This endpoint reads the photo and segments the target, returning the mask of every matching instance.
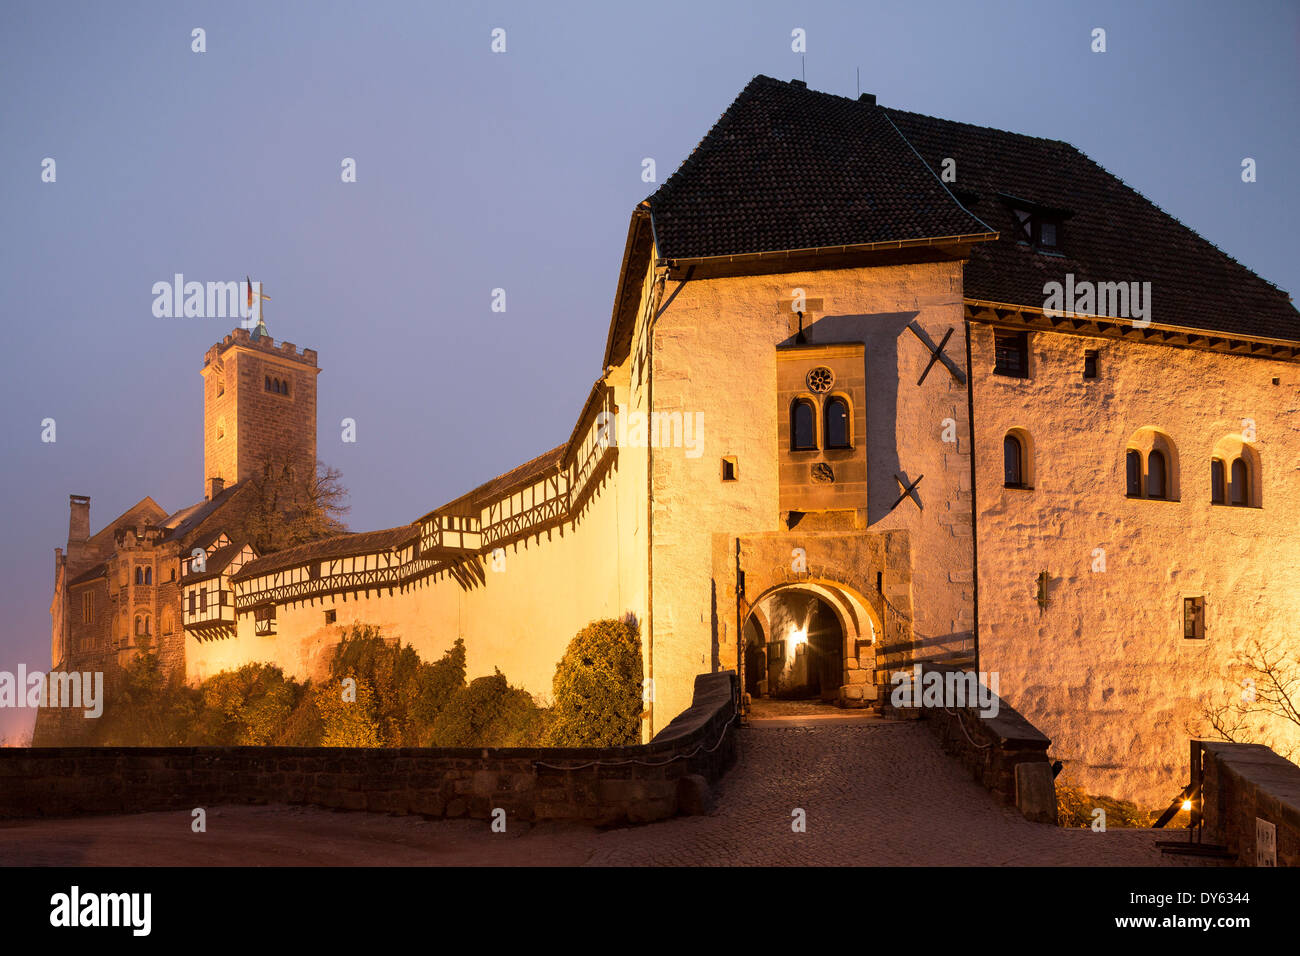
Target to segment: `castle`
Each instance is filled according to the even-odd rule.
[[[171,515],[147,497],[92,536],[86,498],[73,496],[67,550],[56,552],[52,655],[56,669],[113,668],[148,635],[168,668],[192,682],[252,660],[276,663],[298,678],[319,676],[347,624],[374,623],[432,657],[463,636],[472,677],[499,667],[515,682],[543,696],[570,637],[591,619],[632,616],[640,623],[647,688],[646,740],[688,705],[696,673],[737,668],[750,694],[816,694],[858,707],[888,694],[891,674],[933,660],[999,674],[1001,695],[1053,739],[1053,753],[1090,791],[1162,804],[1185,783],[1188,735],[1203,732],[1202,709],[1239,694],[1239,659],[1257,639],[1279,640],[1290,657],[1300,648],[1300,317],[1284,292],[1263,281],[1067,144],[913,114],[757,76],[675,173],[632,213],[599,376],[564,443],[398,528],[337,536],[263,555],[232,534],[244,494],[275,449],[314,469],[317,354],[238,328],[204,356],[204,501]]]

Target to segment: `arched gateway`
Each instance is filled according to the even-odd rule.
[[[892,531],[872,534],[804,533],[787,532],[738,537],[716,535],[714,540],[715,636],[719,667],[737,669],[747,693],[753,696],[816,697],[846,706],[866,706],[877,699],[879,686],[888,682],[888,671],[909,661],[912,648],[911,562],[906,531]],[[734,593],[734,614],[722,596]]]

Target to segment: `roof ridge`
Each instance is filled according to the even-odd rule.
[[[999,127],[959,120],[893,107],[882,106],[887,112],[925,119],[1013,137],[1055,144],[1074,148],[1070,142],[1052,137],[1038,136],[1006,129]]]
[[[982,225],[991,233],[997,234],[999,230],[992,228],[982,219],[964,205],[948,187],[941,177],[937,174],[907,137],[897,126],[890,115],[888,109],[880,107],[891,128],[893,128],[902,141],[909,147],[925,169],[932,175],[956,205]]]
[[[1139,200],[1149,205],[1162,215],[1200,241],[1206,244],[1221,256],[1254,278],[1259,280],[1290,301],[1292,297],[1289,292],[1256,272],[1176,216],[1115,173],[1109,170],[1073,144],[1063,143],[1082,159],[1114,180]]]

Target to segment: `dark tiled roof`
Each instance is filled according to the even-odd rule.
[[[295,546],[253,560],[246,564],[233,576],[232,580],[245,580],[251,577],[293,567],[309,561],[350,556],[376,552],[399,547],[412,541],[418,535],[418,525],[410,524],[393,528],[369,532],[345,534]]]
[[[210,500],[206,499],[188,507],[179,510],[166,518],[162,523],[169,531],[164,540],[170,542],[177,541],[199,528],[203,522],[232,500],[237,491],[244,487],[243,482],[226,486],[220,493]],[[204,536],[204,541],[208,543],[217,535],[212,534]]]
[[[188,573],[182,576],[183,583],[190,584],[217,576],[223,572],[234,558],[242,551],[245,545],[241,543],[232,543],[214,551],[205,559],[205,571],[198,573]],[[196,544],[195,548],[206,548],[205,544]],[[207,537],[214,538],[220,535],[213,535]]]
[[[901,131],[933,169],[940,170],[945,157],[956,160],[955,192],[969,210],[1001,233],[999,241],[974,245],[965,274],[966,298],[1042,307],[1044,284],[1073,273],[1077,282],[1152,282],[1152,323],[1285,340],[1300,340],[1300,316],[1284,293],[1246,268],[1068,144],[891,109],[887,111]],[[1043,255],[1016,241],[1014,213],[1001,194],[1073,213],[1061,226],[1061,256]]]
[[[83,572],[68,582],[68,587],[79,585],[96,579],[105,576],[108,571],[108,562],[103,562]]]
[[[753,79],[677,171],[648,199],[660,257],[681,259],[999,232],[999,241],[972,243],[964,280],[966,298],[1043,308],[1045,283],[1073,274],[1078,282],[1151,282],[1153,324],[1272,339],[1300,341],[1300,316],[1285,293],[1251,272],[1068,144],[886,108],[759,76]],[[1071,213],[1061,228],[1061,255],[1043,254],[1017,242],[1014,215],[1004,196]],[[951,193],[938,177],[946,157],[957,161]]]
[[[813,91],[759,75],[751,81],[675,173],[649,199],[660,257],[675,259],[982,234],[992,231],[954,201],[935,174],[927,169],[880,108],[870,103]]]

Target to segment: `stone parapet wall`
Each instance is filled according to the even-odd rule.
[[[700,812],[707,803],[709,785],[718,780],[734,760],[738,685],[734,672],[698,675],[692,705],[648,744],[616,748],[503,748],[499,749],[349,748],[45,748],[0,750],[0,819],[189,809],[225,804],[310,804],[322,807],[443,817],[489,818],[500,807],[511,821],[565,820],[600,825],[651,822],[683,812]]]
[[[1026,818],[1038,822],[1057,824],[1058,809],[1051,765],[1047,755],[1051,741],[1005,701],[994,695],[997,705],[996,716],[983,716],[977,703],[954,707],[931,706],[900,708],[893,706],[890,699],[891,686],[881,688],[882,712],[889,717],[923,719],[937,735],[944,750],[962,763],[980,783],[1002,803],[1017,807]],[[927,663],[923,672],[961,673],[960,668]]]
[[[1227,846],[1242,865],[1257,865],[1257,820],[1273,824],[1276,842],[1276,866],[1300,867],[1300,767],[1286,760],[1264,745],[1211,741],[1195,741],[1192,746],[1200,751],[1201,811],[1207,840]]]

